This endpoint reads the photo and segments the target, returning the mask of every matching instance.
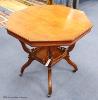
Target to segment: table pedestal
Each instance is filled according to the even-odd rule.
[[[72,45],[67,48],[62,47],[58,46],[52,46],[42,47],[38,47],[31,49],[29,49],[26,45],[26,44],[21,41],[20,42],[23,48],[23,50],[29,54],[28,59],[28,61],[22,66],[20,76],[22,76],[25,69],[30,65],[33,60],[37,60],[38,61],[44,65],[48,68],[48,97],[51,96],[52,92],[52,66],[58,62],[59,61],[63,59],[65,59],[73,68],[73,70],[71,71],[76,72],[78,69],[76,64],[70,60],[69,52],[72,51],[75,45],[75,44]]]
[[[38,61],[44,65],[48,68],[48,97],[51,96],[52,92],[52,77],[51,79],[52,75],[52,66],[58,62],[59,61],[63,59],[65,59],[73,68],[72,72],[76,72],[78,69],[76,64],[70,60],[70,57],[69,52],[72,51],[75,45],[75,44],[72,45],[67,48],[62,47],[58,46],[52,46],[42,47],[38,47],[31,49],[28,48],[24,42],[20,41],[21,44],[25,52],[27,52],[29,54],[28,59],[28,61],[22,66],[20,76],[22,76],[25,69],[30,65],[33,60],[37,60]]]

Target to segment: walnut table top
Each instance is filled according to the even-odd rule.
[[[49,45],[55,45],[55,43],[58,43],[58,45],[70,45],[77,41],[79,39],[83,36],[91,29],[92,25],[91,23],[83,11],[78,10],[74,9],[61,5],[42,5],[40,6],[31,6],[23,10],[15,12],[16,13],[11,14],[8,20],[7,27],[8,31],[10,31],[10,33],[19,39],[21,39],[29,44],[33,46],[42,45],[43,47],[43,42],[45,46]]]

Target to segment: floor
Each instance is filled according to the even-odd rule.
[[[19,42],[15,39],[7,34],[6,30],[3,28],[0,29],[0,100],[98,100],[98,58],[97,54],[98,50],[98,31],[97,33],[98,25],[98,0],[89,0],[80,4],[80,9],[86,12],[93,24],[94,25],[92,31],[78,42],[76,45],[76,48],[72,51],[71,56],[71,57],[78,66],[79,69],[78,72],[74,73],[71,72],[71,66],[67,64],[64,60],[61,61],[53,67],[53,75],[52,79],[53,85],[53,93],[51,97],[52,98],[47,98],[47,68],[43,66],[43,65],[36,61],[33,62],[30,66],[25,72],[23,76],[24,77],[19,77],[19,73],[21,65],[27,60],[27,54],[23,51]]]

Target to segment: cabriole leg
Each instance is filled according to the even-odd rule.
[[[67,48],[67,57],[66,55],[65,59],[74,69],[73,70],[73,72],[76,72],[78,70],[77,66],[70,58],[69,54],[73,49],[75,46],[75,44],[73,44]]]
[[[20,72],[20,76],[22,76],[25,69],[30,65],[33,60],[32,56],[27,57],[29,58],[27,62],[23,65]]]
[[[71,60],[69,56],[68,55],[65,59],[74,69],[71,71],[76,72],[78,70],[77,65],[72,61]]]

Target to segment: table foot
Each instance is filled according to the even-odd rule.
[[[74,73],[79,70],[77,69],[71,71]]]
[[[49,95],[48,93],[47,97],[51,97],[50,93]]]
[[[51,78],[52,74],[51,67],[49,65],[48,70],[48,97],[50,97],[52,93],[52,79]]]
[[[78,69],[76,64],[72,61],[71,60],[68,55],[65,59],[65,60],[75,69],[71,71],[74,72],[76,72]]]
[[[23,73],[20,73],[19,76],[22,77]]]

